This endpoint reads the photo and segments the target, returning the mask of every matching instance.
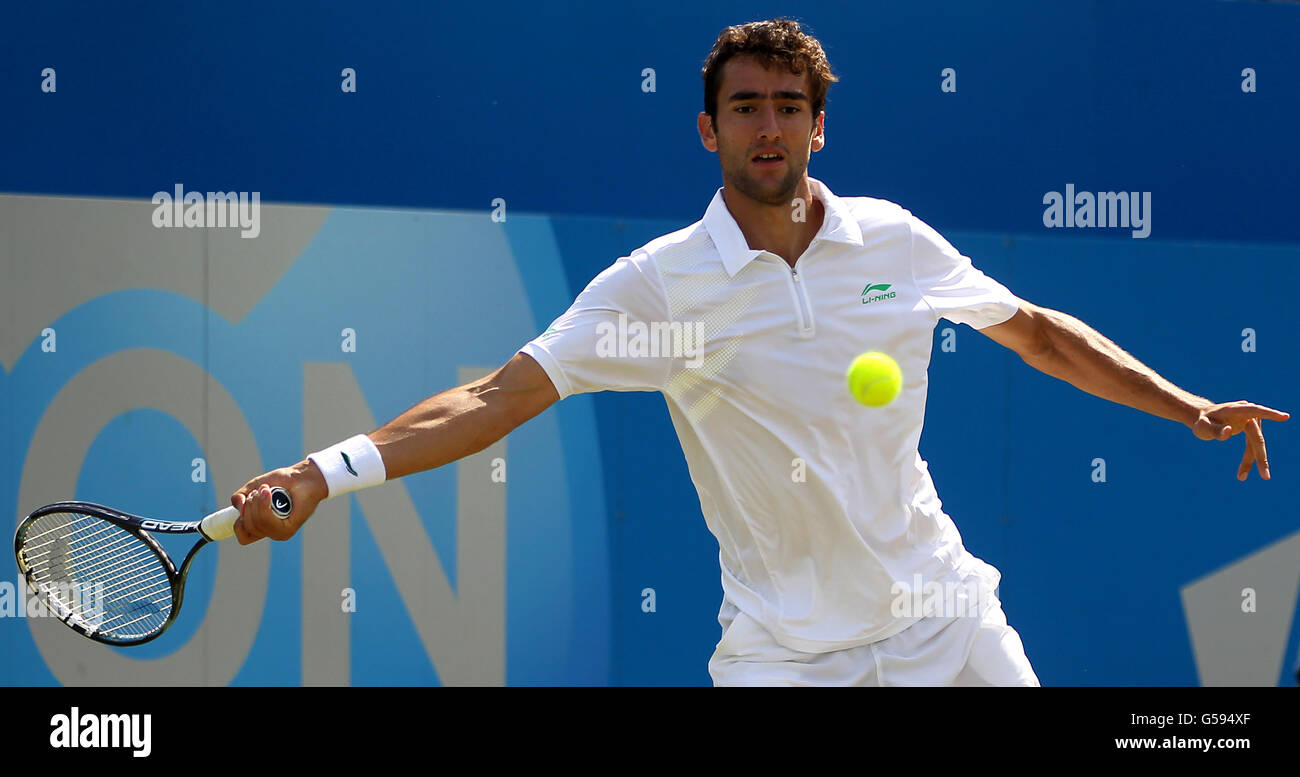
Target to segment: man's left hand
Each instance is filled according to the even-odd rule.
[[[1191,427],[1195,435],[1202,440],[1223,440],[1245,431],[1247,442],[1243,458],[1237,474],[1238,480],[1246,481],[1253,463],[1257,464],[1261,477],[1266,480],[1271,478],[1265,442],[1261,427],[1260,420],[1286,421],[1290,414],[1245,401],[1206,405],[1200,410],[1198,418]]]

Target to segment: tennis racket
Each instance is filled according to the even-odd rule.
[[[17,565],[35,595],[50,612],[78,633],[102,643],[119,646],[139,645],[157,638],[169,628],[180,612],[186,578],[197,552],[207,544],[232,537],[239,511],[231,505],[194,522],[173,522],[145,518],[93,503],[70,501],[43,506],[29,514],[19,526],[14,542]],[[194,533],[200,536],[179,569],[151,533],[179,534]],[[271,489],[270,505],[277,516],[285,518],[292,512],[292,501],[287,490],[277,487]]]

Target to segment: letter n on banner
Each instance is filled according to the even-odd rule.
[[[505,680],[505,488],[486,477],[492,459],[506,456],[505,439],[457,463],[457,555],[458,585],[454,591],[404,484],[399,480],[353,493],[427,654],[443,685],[503,685]],[[301,533],[303,548],[302,675],[303,685],[346,685],[351,683],[350,617],[340,605],[341,592],[350,586],[350,497],[323,501]],[[304,366],[304,450],[310,452],[378,426],[349,365],[309,363]],[[460,386],[491,373],[489,368],[461,367],[458,376]],[[365,607],[365,592],[358,592],[359,607]]]

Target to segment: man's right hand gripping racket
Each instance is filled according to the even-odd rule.
[[[42,506],[27,516],[16,532],[14,544],[18,567],[37,598],[61,621],[85,637],[110,645],[127,646],[147,643],[164,633],[175,620],[181,608],[186,577],[197,552],[208,543],[232,537],[239,512],[233,505],[193,522],[176,522],[148,519],[94,503],[71,501]],[[151,533],[195,533],[200,536],[179,569]],[[271,508],[280,518],[287,518],[294,508],[289,493],[281,487],[271,488]]]

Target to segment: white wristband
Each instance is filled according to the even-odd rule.
[[[322,472],[328,487],[328,498],[384,483],[386,479],[386,472],[383,460],[377,448],[366,434],[360,434],[308,456]]]

